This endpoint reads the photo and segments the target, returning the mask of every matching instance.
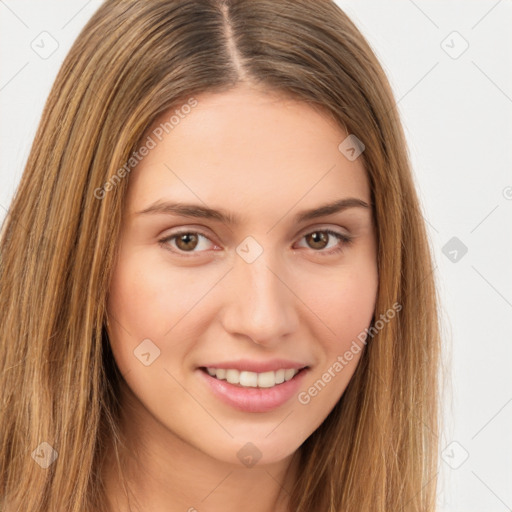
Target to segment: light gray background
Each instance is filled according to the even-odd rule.
[[[341,0],[337,1],[366,36],[381,61],[392,84],[408,138],[411,157],[436,262],[436,274],[442,301],[446,370],[444,432],[439,442],[443,455],[440,464],[439,512],[502,512],[512,509],[512,385],[510,374],[512,327],[512,174],[511,169],[512,115],[512,2],[508,0],[438,1],[414,0]],[[0,0],[0,219],[4,218],[13,194],[21,176],[44,103],[62,60],[85,22],[100,4],[99,0],[46,1]],[[59,46],[52,55],[41,54],[52,50],[52,43]]]

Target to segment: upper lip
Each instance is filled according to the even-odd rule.
[[[300,362],[282,359],[275,359],[264,361],[259,361],[244,359],[239,359],[241,360],[228,361],[206,364],[201,367],[208,368],[235,369],[242,371],[248,371],[257,373],[261,373],[269,371],[275,371],[281,369],[301,369],[307,367],[307,364]]]

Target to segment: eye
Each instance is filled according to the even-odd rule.
[[[199,247],[201,249],[201,239],[210,240],[204,235],[194,231],[182,231],[171,235],[159,241],[162,245],[167,247],[170,251],[177,252],[188,253],[201,252],[193,250]],[[204,250],[207,250],[203,247]]]
[[[351,236],[328,229],[320,229],[308,233],[302,236],[301,238],[305,239],[308,245],[321,255],[326,256],[341,252],[345,246],[350,244],[353,241]],[[330,250],[324,250],[329,244],[329,237],[335,237],[339,244],[330,245]]]
[[[319,254],[328,256],[342,251],[344,247],[352,242],[352,237],[329,229],[320,229],[307,233],[300,238],[305,239],[310,248]],[[199,249],[208,250],[208,244],[201,244],[202,240],[211,242],[208,237],[198,232],[192,231],[182,231],[170,235],[160,240],[159,243],[168,250],[184,256],[186,252],[191,254],[203,252]],[[339,242],[327,250],[323,250],[329,246],[329,237],[334,237]]]

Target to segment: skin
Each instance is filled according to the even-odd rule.
[[[245,84],[225,93],[197,95],[198,104],[130,173],[126,207],[108,301],[109,335],[114,358],[125,379],[120,397],[123,413],[122,431],[130,451],[122,465],[129,486],[132,510],[150,510],[155,512],[243,510],[253,512],[285,511],[288,494],[300,469],[297,465],[298,448],[320,425],[343,394],[361,356],[360,352],[305,406],[294,396],[279,408],[263,413],[245,413],[221,402],[198,376],[196,368],[205,363],[243,358],[261,360],[285,358],[311,365],[300,392],[314,385],[370,323],[374,311],[378,282],[375,231],[370,208],[355,207],[297,225],[295,213],[350,196],[370,203],[371,195],[362,157],[350,162],[337,148],[347,135],[325,114],[307,105]],[[158,200],[182,201],[229,211],[242,218],[240,225],[231,226],[216,220],[169,215],[164,213],[136,214]],[[117,511],[129,510],[112,465],[106,465],[105,478],[108,494]],[[250,264],[237,254],[236,247],[249,235],[264,249],[261,255]],[[160,355],[147,367],[133,353],[143,339],[150,339],[160,350]],[[242,464],[236,453],[249,441],[261,451],[261,458],[253,468]],[[162,244],[158,241],[183,229],[204,235],[183,245],[177,238]],[[325,233],[327,228],[352,237],[350,245]],[[306,235],[320,231],[326,237],[316,240]],[[343,247],[340,253],[322,255],[337,247]],[[173,108],[153,125],[170,118]]]

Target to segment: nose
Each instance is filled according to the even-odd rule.
[[[279,343],[283,337],[294,332],[298,325],[298,318],[295,305],[297,298],[289,286],[287,277],[289,273],[283,271],[283,265],[279,265],[276,258],[271,258],[270,251],[264,251],[254,262],[248,263],[241,258],[237,257],[233,269],[230,273],[230,285],[227,289],[228,299],[223,314],[223,325],[225,330],[234,336],[242,336],[250,338],[254,343],[271,347]]]

